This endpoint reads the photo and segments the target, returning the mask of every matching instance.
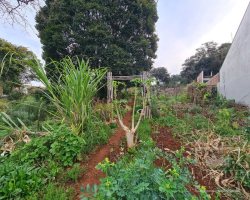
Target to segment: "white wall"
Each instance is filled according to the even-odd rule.
[[[220,71],[220,82],[218,85],[218,89],[220,93],[228,99],[234,99],[238,103],[244,104],[250,106],[250,3],[249,5],[240,26],[237,32],[231,47],[227,55]]]

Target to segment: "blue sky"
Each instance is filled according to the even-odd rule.
[[[214,41],[218,43],[231,42],[235,34],[246,9],[249,2],[249,0],[158,0],[158,11],[159,19],[156,25],[157,33],[159,38],[157,54],[157,58],[154,65],[156,67],[166,67],[171,74],[175,74],[179,73],[186,58],[194,54],[196,48],[197,48],[203,43],[210,41]],[[42,50],[40,42],[35,28],[29,28],[26,30],[22,27],[18,25],[12,26],[6,23],[3,23],[0,18],[0,38],[3,38],[15,44],[27,47],[31,50],[41,59]],[[32,27],[34,27],[35,23],[34,18],[36,12],[29,10],[26,13]]]

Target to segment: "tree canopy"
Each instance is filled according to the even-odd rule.
[[[21,84],[24,80],[29,78],[30,73],[29,72],[29,65],[32,63],[36,62],[36,56],[30,51],[25,47],[19,46],[14,45],[6,41],[7,40],[0,39],[0,62],[2,70],[2,74],[0,78],[1,83],[2,81],[4,91],[7,95],[10,92],[13,87]]]
[[[136,74],[142,71],[150,69],[156,56],[157,42],[158,38],[155,32],[155,24],[158,19],[155,0],[139,0],[135,1],[127,0],[110,0],[106,1],[100,0],[73,0],[75,1],[62,0],[58,1],[54,0],[46,0],[45,5],[36,16],[37,27],[44,51],[43,58],[49,63],[50,59],[59,60],[66,56],[76,57],[88,59],[91,67],[107,67],[111,69],[114,75],[120,74],[125,75]],[[49,74],[55,71],[50,64],[46,69]]]
[[[153,68],[150,73],[151,73],[151,75],[155,77],[157,79],[158,83],[159,81],[166,84],[167,83],[169,82],[170,78],[170,76],[166,68],[164,67],[161,67],[157,68]]]
[[[223,63],[226,56],[231,45],[230,43],[225,43],[219,46],[218,45],[217,43],[213,42],[207,42],[197,49],[195,54],[189,58],[185,60],[184,66],[182,72],[181,70],[181,75],[185,83],[192,82],[190,81],[195,80],[201,71],[204,71],[205,75],[218,73]]]

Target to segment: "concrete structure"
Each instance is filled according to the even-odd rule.
[[[228,99],[233,99],[238,103],[250,106],[250,3],[249,5],[236,34],[230,49],[227,55],[220,71],[220,82],[218,85],[218,89],[220,93]]]
[[[219,73],[217,74],[211,78],[210,79],[206,84],[209,86],[212,86],[217,87],[217,86],[220,81],[220,77]]]
[[[196,80],[198,83],[207,83],[213,76],[212,71],[210,75],[211,76],[206,76],[204,75],[204,71],[201,71],[201,72],[198,76]]]

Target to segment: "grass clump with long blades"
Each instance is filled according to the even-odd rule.
[[[47,76],[44,70],[39,65],[35,65],[32,67],[39,80],[46,86],[48,96],[51,101],[57,109],[57,116],[69,123],[71,128],[74,133],[78,134],[82,133],[91,114],[92,108],[92,101],[98,90],[102,87],[101,82],[106,73],[106,69],[102,68],[94,69],[90,69],[88,62],[86,62],[77,58],[76,64],[72,59],[68,57],[59,62],[55,61],[51,63],[55,66],[55,68],[61,72],[61,74],[57,83],[51,82]]]

